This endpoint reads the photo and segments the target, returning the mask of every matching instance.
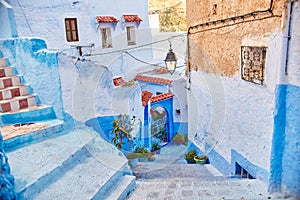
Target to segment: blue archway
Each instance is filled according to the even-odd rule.
[[[144,136],[145,137],[141,138],[143,142],[145,147],[150,148],[151,148],[152,144],[156,140],[153,137],[152,130],[153,126],[151,127],[152,124],[154,125],[157,123],[158,125],[162,125],[163,126],[158,128],[161,129],[156,131],[157,133],[161,134],[162,143],[164,144],[169,142],[171,141],[173,136],[174,136],[174,131],[173,110],[173,97],[166,99],[146,105],[144,111]],[[154,112],[156,111],[157,116],[157,120],[153,120],[153,115],[151,115],[152,110]],[[166,133],[160,132],[161,131],[166,131]],[[166,135],[166,139],[165,140],[164,135]],[[154,123],[151,122],[157,121]]]

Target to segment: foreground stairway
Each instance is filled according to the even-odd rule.
[[[91,129],[86,127],[82,127],[76,129],[67,131],[55,137],[51,137],[47,139],[7,153],[12,171],[16,182],[16,190],[20,199],[39,199],[43,200],[52,199],[76,199],[80,200],[89,199],[125,199],[126,197],[135,186],[135,178],[128,167],[126,158],[110,144],[105,141],[95,132]]]

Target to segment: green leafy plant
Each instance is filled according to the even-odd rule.
[[[180,144],[184,142],[185,142],[185,138],[182,134],[178,133],[177,133],[173,136],[172,140],[179,144]]]
[[[125,144],[124,140],[127,139],[129,146],[133,144],[133,142],[132,137],[130,133],[133,129],[130,123],[130,119],[129,115],[124,115],[120,114],[117,119],[116,118],[113,122],[113,129],[112,133],[114,136],[112,139],[112,141],[116,147],[120,150],[122,150],[122,146]],[[130,148],[132,148],[131,146]]]
[[[196,150],[195,149],[191,149],[188,153],[185,154],[185,158],[188,163],[196,163],[196,161],[194,159],[195,156],[197,156]]]
[[[148,151],[150,150],[145,149],[142,145],[141,147],[137,147],[134,152],[135,153],[136,153],[138,158],[148,158],[150,152]]]
[[[126,155],[127,159],[134,159],[138,158],[138,154],[136,153],[131,153],[133,152],[129,153]]]

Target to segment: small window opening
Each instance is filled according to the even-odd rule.
[[[236,175],[242,178],[255,179],[255,177],[253,176],[246,170],[242,167],[236,162],[235,167],[235,175]]]
[[[128,45],[135,45],[136,43],[135,27],[133,26],[128,26],[126,27],[127,35],[127,41]]]
[[[101,28],[100,31],[101,31],[102,43],[102,48],[112,48],[112,43],[111,32],[111,28]]]

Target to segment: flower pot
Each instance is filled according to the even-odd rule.
[[[187,160],[187,164],[195,164],[197,162],[193,161]]]
[[[194,159],[197,165],[198,164],[206,164],[207,162],[207,157],[205,156],[195,156]]]
[[[148,160],[147,156],[146,158],[142,157],[141,157],[137,159],[139,160],[137,161],[142,162],[147,162]]]
[[[182,141],[180,140],[176,140],[176,144],[179,145],[183,144],[182,143]]]

